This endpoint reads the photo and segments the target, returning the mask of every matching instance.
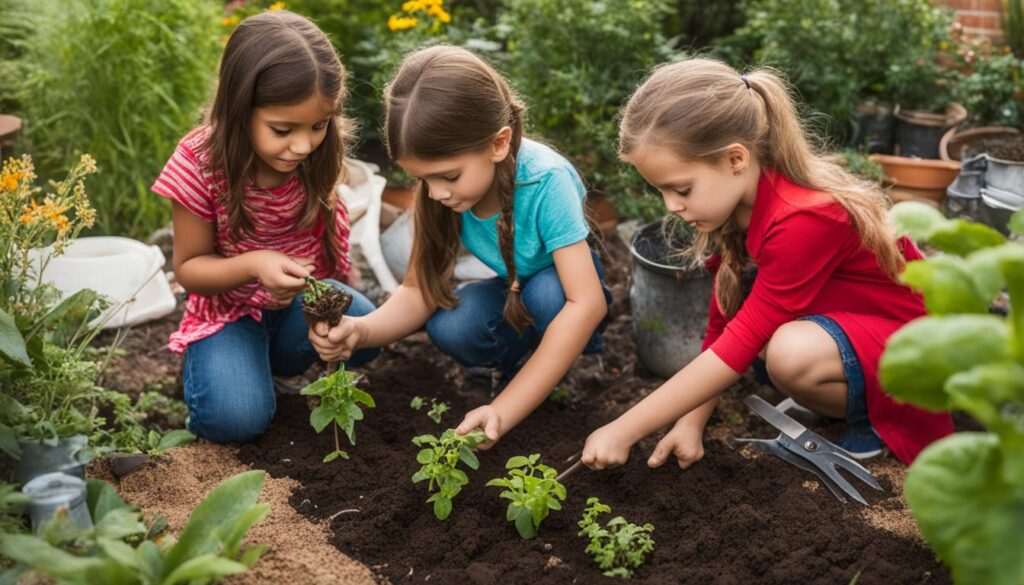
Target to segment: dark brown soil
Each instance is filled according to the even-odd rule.
[[[352,296],[345,291],[332,288],[316,301],[311,303],[303,303],[303,313],[304,319],[309,327],[314,327],[316,323],[323,321],[332,327],[338,324],[345,312],[351,304]]]
[[[987,140],[975,146],[970,147],[970,155],[975,155],[979,153],[986,152],[990,157],[1001,160],[1015,162],[1024,162],[1024,135]]]
[[[320,458],[334,448],[332,435],[313,433],[304,399],[280,395],[276,420],[260,440],[239,450],[243,462],[301,483],[290,501],[297,510],[316,519],[328,520],[335,546],[392,582],[469,583],[592,583],[604,579],[584,551],[586,541],[576,535],[585,500],[594,495],[633,522],[655,524],[656,549],[632,580],[641,583],[683,583],[846,584],[860,572],[859,583],[950,583],[949,575],[918,538],[869,525],[860,506],[839,503],[810,476],[773,458],[736,451],[724,440],[729,436],[772,436],[770,427],[749,415],[740,400],[752,390],[777,401],[772,391],[745,380],[729,390],[709,426],[705,459],[686,472],[670,463],[651,471],[644,464],[655,442],[651,438],[635,448],[628,465],[608,472],[579,471],[565,482],[569,494],[562,510],[545,519],[535,540],[523,541],[505,517],[506,500],[498,499],[499,488],[484,487],[487,480],[504,475],[503,463],[512,455],[541,453],[544,462],[561,470],[565,459],[579,450],[588,434],[661,383],[635,367],[629,316],[624,304],[626,263],[620,246],[612,246],[618,260],[606,265],[617,298],[607,336],[609,348],[601,358],[584,356],[560,387],[570,394],[564,403],[547,402],[490,451],[480,453],[481,469],[469,473],[470,484],[455,498],[452,516],[442,523],[433,516],[425,485],[410,483],[418,466],[411,437],[456,425],[464,412],[489,400],[488,387],[462,379],[458,366],[438,353],[421,334],[390,348],[368,368],[366,387],[378,403],[357,426],[357,445],[348,450],[352,459],[324,464]],[[453,405],[440,426],[408,407],[412,396],[437,397]],[[865,494],[879,513],[906,509],[898,489],[884,476],[880,479],[887,492]]]

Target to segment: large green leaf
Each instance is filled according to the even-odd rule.
[[[976,366],[970,370],[953,375],[947,380],[945,387],[954,407],[967,411],[992,432],[1000,437],[1000,445],[1005,455],[1005,475],[1010,482],[1024,487],[1024,366],[1011,361]]]
[[[119,540],[137,534],[145,534],[147,530],[140,517],[139,513],[127,507],[112,510],[96,523],[94,527],[97,535],[108,539]]]
[[[929,314],[936,315],[963,313],[986,313],[992,296],[986,298],[980,293],[970,272],[966,260],[953,256],[939,256],[924,260],[910,262],[906,267],[902,276],[903,281],[923,293]]]
[[[51,576],[74,583],[87,583],[88,573],[103,568],[104,560],[92,557],[77,557],[51,545],[36,536],[17,534],[0,534],[0,554],[17,562],[22,563]]]
[[[953,580],[959,585],[1020,585],[1024,578],[1024,491],[1005,482],[1000,472],[1003,456],[995,435],[983,433],[958,433],[932,444],[919,455],[908,473],[905,485],[905,497],[923,536],[939,557],[952,568]]]
[[[310,423],[316,432],[320,433],[334,418],[325,406],[322,405],[315,408],[310,415]]]
[[[175,585],[181,583],[189,583],[195,580],[202,582],[209,580],[217,580],[221,577],[244,572],[248,569],[244,564],[209,553],[190,559],[179,566],[161,581],[161,585]]]
[[[219,527],[233,525],[235,521],[256,504],[263,487],[265,472],[258,470],[254,470],[236,475],[224,481],[199,503],[172,549],[166,555],[163,570],[164,577],[180,567],[187,561],[215,551],[222,545],[216,531]]]
[[[1017,211],[1011,216],[1008,227],[1011,232],[1019,236],[1024,236],[1024,209],[1022,209]]]
[[[32,364],[29,357],[24,339],[15,322],[13,317],[0,308],[0,356],[10,361],[30,368]]]
[[[982,364],[1006,360],[1009,356],[1009,334],[1005,322],[998,317],[985,315],[964,315],[960,316],[926,317],[911,322],[889,338],[879,366],[879,378],[885,390],[900,401],[909,402],[934,411],[949,410],[949,400],[943,388],[946,381],[951,375]]]
[[[87,504],[89,511],[94,523],[100,522],[110,511],[129,507],[126,501],[119,495],[111,484],[101,480],[91,478],[87,480]]]
[[[966,259],[967,270],[972,276],[981,295],[989,301],[1005,287],[1007,282],[1004,266],[1004,262],[1016,259],[1024,262],[1024,245],[1017,243],[1007,243],[1000,246],[984,249],[970,254]]]
[[[177,429],[167,433],[161,437],[156,447],[152,452],[155,456],[170,449],[189,444],[195,441],[196,437],[193,433],[185,429]]]
[[[933,230],[948,221],[941,212],[929,205],[919,202],[910,201],[897,204],[889,211],[889,219],[895,231],[900,234],[906,233],[913,239],[919,241],[926,240]]]
[[[933,245],[948,253],[964,256],[981,249],[998,246],[1004,243],[1006,239],[1003,235],[989,226],[960,219],[955,219],[939,226],[932,230],[927,240]]]

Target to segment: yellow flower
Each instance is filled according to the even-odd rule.
[[[80,158],[79,164],[81,165],[82,172],[86,174],[90,174],[95,173],[97,169],[97,165],[95,159],[91,155],[87,154],[82,154]]]
[[[415,18],[407,17],[400,17],[396,15],[391,15],[388,21],[388,28],[393,32],[411,28],[417,25],[419,21]]]
[[[448,23],[451,21],[451,17],[449,13],[444,10],[440,5],[433,5],[428,10],[428,15],[436,17],[440,22],[444,23]]]
[[[240,17],[237,15],[231,15],[233,16],[224,17],[222,20],[222,25],[226,27],[230,27],[236,25],[240,21]]]
[[[275,11],[284,9],[286,6],[284,2],[278,1],[279,2],[275,2],[269,6],[267,10],[270,11]]]
[[[9,173],[6,173],[0,176],[0,191],[9,191],[13,192],[18,186],[21,180],[24,176],[22,172],[13,172]]]
[[[426,6],[424,1],[420,0],[410,0],[403,3],[402,8],[403,12],[410,13],[425,9]]]

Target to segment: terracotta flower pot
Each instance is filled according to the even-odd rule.
[[[402,209],[408,209],[412,207],[414,200],[414,192],[412,188],[402,187],[386,187],[382,195],[383,201],[396,206]]]
[[[882,165],[885,176],[892,180],[894,185],[889,191],[894,201],[917,200],[939,206],[944,198],[947,187],[951,184],[958,174],[960,166],[957,162],[874,154],[868,157]]]
[[[1014,127],[1000,126],[987,126],[958,131],[955,127],[948,130],[943,136],[940,142],[939,151],[941,159],[947,161],[962,161],[963,150],[967,147],[991,139],[1012,137],[1020,134],[1020,130]]]

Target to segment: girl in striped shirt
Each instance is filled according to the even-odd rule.
[[[343,114],[346,72],[327,37],[308,19],[286,11],[270,11],[245,19],[230,37],[222,58],[216,94],[204,124],[184,136],[151,189],[173,205],[174,269],[179,282],[190,293],[179,329],[169,337],[169,350],[184,354],[184,392],[189,411],[189,429],[214,442],[247,442],[267,429],[276,407],[273,377],[300,375],[317,359],[302,316],[301,299],[306,276],[345,280],[349,274],[347,213],[336,193],[352,124]],[[354,296],[348,315],[368,314],[374,306],[358,292],[335,280],[330,282]],[[353,354],[347,365],[360,365],[375,356],[374,350]]]

